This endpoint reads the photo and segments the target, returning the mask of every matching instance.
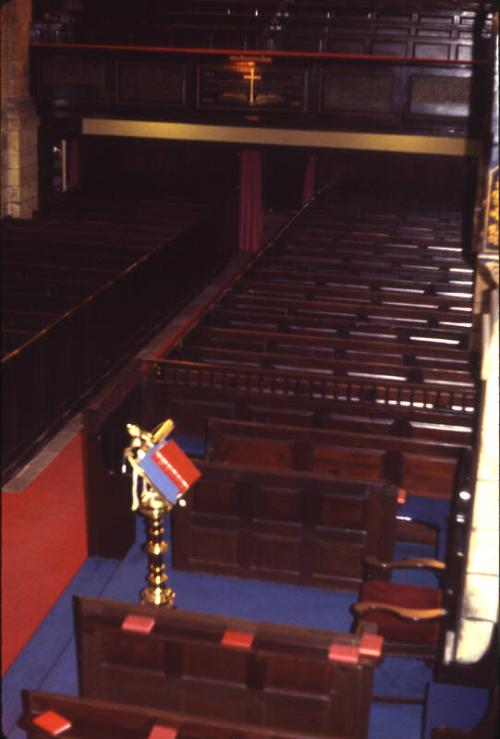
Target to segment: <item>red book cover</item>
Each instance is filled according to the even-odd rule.
[[[383,641],[382,635],[365,633],[362,634],[359,647],[361,655],[365,656],[380,657],[382,653]]]
[[[168,471],[167,474],[172,477],[174,482],[180,481],[179,488],[186,489],[199,479],[201,474],[182,449],[172,439],[164,445],[157,449],[153,456],[160,464],[164,459],[170,464],[173,469]]]
[[[71,728],[72,724],[69,720],[53,711],[46,711],[33,718],[33,723],[46,731],[53,736],[59,735],[67,729]]]
[[[155,725],[149,735],[147,739],[176,739],[178,732],[176,728],[163,726],[159,725]]]
[[[133,614],[129,614],[124,619],[121,625],[121,630],[145,634],[149,634],[152,630],[155,624],[155,618],[143,616]]]
[[[359,664],[359,646],[346,644],[331,643],[329,650],[328,657],[330,661],[346,664]]]
[[[226,630],[221,640],[221,645],[229,647],[234,647],[248,649],[251,647],[255,636],[253,633],[233,630]]]

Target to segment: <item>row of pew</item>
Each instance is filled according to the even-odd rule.
[[[97,381],[115,369],[157,325],[206,281],[228,256],[212,228],[218,215],[201,206],[181,203],[156,202],[118,203],[68,195],[32,220],[15,219],[3,221],[2,318],[2,375],[4,418],[3,475],[11,475],[27,457],[36,441],[48,431],[94,387]]]
[[[373,630],[365,627],[355,634],[312,630],[253,621],[162,609],[94,598],[74,596],[74,613],[79,685],[79,697],[29,690],[23,691],[23,714],[18,724],[29,739],[43,739],[48,736],[67,735],[75,739],[306,739],[317,737],[336,739],[362,739],[367,736],[374,669],[380,663],[382,640]],[[488,739],[493,735],[498,696],[497,692],[483,718],[473,732],[438,727],[432,730],[432,739]]]
[[[142,401],[148,426],[160,408],[176,420],[178,434],[202,438],[203,478],[185,506],[173,515],[174,563],[178,568],[352,590],[367,598],[377,587],[363,589],[366,559],[392,560],[398,538],[422,539],[422,531],[397,521],[398,512],[411,513],[411,502],[441,498],[445,511],[438,525],[438,552],[444,556],[449,514],[457,486],[464,487],[466,470],[470,468],[477,392],[477,359],[470,343],[475,321],[472,312],[473,269],[462,242],[460,220],[454,215],[354,211],[332,204],[326,198],[308,210],[277,244],[271,246],[167,357],[152,362]],[[436,656],[439,628],[416,629],[408,636],[392,622],[388,626],[391,653]],[[429,604],[441,606],[440,598],[432,595]],[[364,486],[363,494],[353,493],[356,483]],[[388,580],[391,573],[383,570],[377,577]],[[449,573],[448,585],[458,575]]]
[[[338,532],[339,523],[320,477],[341,479],[332,499],[345,487],[359,497],[345,517],[343,550],[354,545],[361,552],[379,538],[366,529],[369,509],[384,499],[386,527],[379,537],[387,542],[384,554],[389,557],[396,530],[400,536],[403,524],[392,525],[395,509],[409,497],[428,497],[448,503],[470,458],[473,441],[477,358],[469,343],[476,321],[472,313],[472,267],[463,254],[459,218],[376,212],[348,214],[345,208],[330,204],[325,198],[300,217],[277,242],[270,246],[166,357],[142,360],[140,384],[123,407],[124,388],[114,395],[120,400],[102,414],[96,406],[87,415],[89,466],[95,490],[108,490],[106,496],[95,493],[101,502],[120,483],[107,477],[106,470],[118,465],[127,438],[115,429],[135,416],[149,429],[168,416],[174,418],[178,436],[194,440],[196,457],[203,458],[204,474],[184,509],[175,512],[173,529],[180,532],[174,554],[176,565],[220,572],[238,572],[241,576],[283,578],[288,581],[340,583],[335,557],[324,557],[320,552],[333,546],[326,529]],[[346,587],[356,590],[362,578],[362,556],[354,559],[345,574]],[[306,546],[301,537],[309,539],[313,530],[320,538]],[[119,498],[125,499],[123,487],[113,500],[114,516]],[[105,449],[95,439],[112,434]],[[267,501],[267,513],[257,511]],[[192,525],[197,536],[186,535]],[[315,559],[325,571],[318,572]]]
[[[130,480],[118,473],[126,440],[125,423],[135,420],[149,430],[167,417],[175,419],[175,436],[193,458],[203,475],[172,515],[173,565],[178,569],[363,593],[367,566],[392,559],[399,540],[429,545],[444,556],[449,515],[465,509],[456,492],[469,486],[477,399],[477,358],[471,342],[476,326],[472,310],[473,265],[462,241],[459,216],[349,208],[330,201],[327,193],[308,208],[252,262],[190,331],[161,357],[144,358],[117,382],[113,394],[93,403],[85,415],[90,527],[99,531],[92,541],[108,545],[114,536],[115,553],[132,544],[125,527],[116,527],[110,538],[110,523],[129,502]],[[161,697],[161,708],[188,710],[189,730],[173,718],[180,736],[206,736],[194,723],[200,711],[209,721],[237,719],[247,724],[229,736],[300,736],[366,737],[373,663],[364,663],[363,648],[376,661],[387,655],[413,656],[435,665],[443,634],[438,622],[415,624],[409,638],[388,620],[377,623],[361,612],[353,622],[352,632],[333,637],[343,648],[328,650],[329,666],[310,684],[317,640],[333,638],[308,629],[303,663],[295,657],[272,666],[260,658],[226,664],[213,644],[200,655],[188,657],[183,645],[135,649],[122,637],[113,644],[93,626],[95,656],[84,704],[65,705],[81,714],[94,698],[160,707],[162,675],[184,676],[183,691],[171,686],[168,699]],[[444,602],[438,587],[430,588],[450,627],[455,614],[466,527],[454,526],[448,545],[448,572]],[[231,675],[253,693],[250,701],[212,692]],[[282,630],[269,624],[232,625],[230,630],[260,635],[251,648],[261,646],[261,630]],[[110,615],[120,606],[97,602],[93,606],[109,625],[123,618]],[[428,525],[424,511],[437,501],[445,512],[438,524]],[[192,629],[194,615],[176,611],[181,628]],[[338,660],[338,683],[331,684],[331,659]],[[390,569],[384,569],[376,582],[390,584]],[[405,515],[416,500],[423,515]],[[103,704],[99,720],[105,722],[112,707]],[[334,694],[344,696],[334,710],[328,702]],[[350,664],[363,684],[351,683]],[[106,678],[95,674],[106,662]],[[285,694],[289,688],[295,697],[288,705]],[[273,648],[265,638],[266,660]]]
[[[75,597],[75,632],[77,643],[79,698],[29,691],[24,693],[24,714],[20,724],[30,739],[47,736],[47,727],[66,727],[74,739],[168,739],[178,738],[203,739],[303,739],[307,737],[326,736],[342,739],[362,739],[367,734],[374,667],[379,661],[381,640],[368,630],[356,635],[304,629],[253,621],[162,609],[94,598]]]
[[[453,215],[445,217],[377,212],[349,213],[325,199],[303,214],[278,243],[272,245],[168,356],[144,363],[149,370],[142,386],[143,421],[147,428],[168,415],[175,419],[178,435],[199,439],[204,475],[184,508],[174,511],[174,564],[181,568],[357,590],[364,577],[363,557],[392,558],[396,537],[406,535],[396,515],[408,499],[428,497],[448,505],[470,458],[473,442],[477,358],[469,343],[475,319],[472,314],[472,267],[463,251],[459,220]]]

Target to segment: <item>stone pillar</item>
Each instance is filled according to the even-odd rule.
[[[33,101],[29,93],[29,33],[32,14],[32,0],[8,0],[1,7],[1,210],[1,216],[30,218],[38,206],[38,128],[39,122]]]

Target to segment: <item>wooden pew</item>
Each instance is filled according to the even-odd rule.
[[[136,350],[139,342],[170,315],[223,264],[228,256],[226,245],[216,237],[218,207],[207,217],[194,207],[194,217],[179,205],[180,214],[169,223],[168,214],[151,229],[113,221],[113,215],[105,218],[105,222],[42,217],[27,221],[6,221],[3,277],[5,287],[4,326],[7,333],[2,360],[3,398],[6,411],[2,446],[4,479],[11,475],[63,418],[64,414],[76,408],[90,389]],[[147,304],[147,310],[138,310],[137,305]],[[176,265],[176,274],[172,273],[172,262]],[[34,386],[40,398],[34,399]]]
[[[198,362],[205,362],[215,365],[220,364],[233,367],[270,370],[299,373],[304,377],[342,378],[346,380],[371,379],[375,380],[384,379],[403,385],[408,382],[432,386],[437,384],[474,391],[476,382],[470,370],[462,368],[445,366],[435,367],[419,366],[414,363],[410,366],[379,355],[374,351],[373,356],[366,350],[362,356],[342,358],[317,357],[305,351],[301,353],[299,349],[286,346],[265,351],[220,347],[216,344],[208,346],[194,342],[185,343],[169,355],[174,359]]]
[[[257,467],[270,467],[274,469],[308,471],[367,480],[384,479],[414,494],[450,498],[453,494],[455,478],[463,450],[460,446],[421,440],[403,439],[392,436],[374,435],[264,424],[249,423],[216,419],[207,419],[207,460]]]
[[[416,295],[438,295],[444,299],[452,299],[457,293],[465,298],[469,297],[473,283],[472,279],[457,279],[454,273],[442,275],[442,279],[437,281],[430,281],[427,275],[415,276],[410,277],[403,274],[378,273],[374,270],[358,270],[346,279],[346,274],[333,267],[320,270],[313,270],[308,264],[296,263],[285,254],[279,254],[274,252],[267,255],[265,253],[251,272],[258,279],[267,279],[284,281],[309,281],[319,287],[329,285],[335,289],[348,287],[352,290],[367,291],[382,291],[406,294],[410,291]]]
[[[246,305],[244,301],[235,299],[221,302],[216,312],[212,312],[209,317],[211,325],[220,327],[251,328],[258,330],[273,331],[292,334],[305,332],[327,337],[354,338],[363,338],[401,343],[414,343],[416,351],[423,348],[438,346],[450,346],[464,349],[469,346],[470,336],[465,327],[444,326],[440,327],[426,327],[398,325],[389,325],[383,321],[376,322],[367,318],[353,321],[343,317],[287,314],[286,310],[277,306]]]
[[[307,733],[311,736],[333,736],[342,739],[363,739],[367,733],[373,670],[380,652],[365,636],[280,626],[259,622],[141,606],[115,601],[75,597],[75,628],[77,643],[80,695],[85,698],[94,698],[188,713],[193,717],[242,722],[254,726]]]
[[[335,234],[327,236],[321,240],[309,234],[303,239],[304,245],[307,241],[307,250],[311,261],[306,262],[306,254],[300,254],[301,241],[295,242],[291,240],[291,245],[297,247],[292,253],[288,246],[281,251],[281,259],[286,260],[292,260],[296,263],[306,265],[306,272],[320,265],[325,266],[331,266],[348,263],[355,264],[371,263],[374,258],[379,259],[384,263],[388,262],[394,267],[418,269],[422,268],[446,271],[454,267],[465,267],[460,247],[449,246],[437,247],[428,243],[412,244],[401,244],[388,242],[378,243],[369,235],[363,238],[338,239]],[[379,269],[384,265],[380,264],[375,268]],[[472,273],[470,266],[467,272]]]
[[[27,739],[47,739],[48,733],[34,722],[37,718],[49,711],[57,714],[71,723],[71,739],[150,739],[154,727],[160,727],[172,730],[169,735],[166,731],[162,739],[226,739],[308,739],[309,734],[295,731],[285,731],[245,724],[237,720],[230,722],[222,720],[213,720],[205,716],[201,719],[179,711],[164,711],[159,709],[125,705],[107,701],[81,698],[26,689],[23,693],[23,714],[18,725],[26,731]]]
[[[89,295],[89,293],[99,288],[101,283],[97,280],[91,283],[86,283],[82,285],[76,284],[71,284],[53,279],[44,279],[36,275],[27,276],[22,274],[14,278],[9,277],[3,286],[3,296],[15,295],[22,296],[19,300],[25,299],[28,301],[34,298],[55,297],[53,296],[74,299],[75,305]]]
[[[425,438],[438,438],[441,424],[461,440],[464,434],[469,434],[473,419],[474,393],[453,391],[438,387],[406,385],[402,387],[393,386],[387,381],[346,382],[339,380],[310,379],[288,373],[258,370],[247,370],[204,363],[187,362],[175,360],[144,360],[143,365],[143,421],[147,427],[157,424],[168,414],[175,419],[177,433],[202,437],[205,433],[205,419],[210,416],[248,420],[258,420],[324,428],[334,427],[338,416],[384,419],[381,424],[388,427],[394,424],[394,432],[398,433],[398,427],[407,435]]]
[[[470,301],[467,291],[467,286],[456,284],[454,280],[450,279],[446,281],[430,284],[426,277],[412,278],[390,274],[370,276],[359,272],[351,275],[346,279],[346,275],[338,272],[333,269],[313,270],[301,265],[294,264],[291,260],[269,255],[263,258],[252,271],[252,277],[259,281],[278,282],[296,284],[306,283],[317,287],[334,286],[336,294],[349,291],[355,295],[357,290],[360,297],[371,297],[372,291],[378,297],[382,295],[397,297],[401,294],[405,297],[413,296],[421,298],[427,296],[438,295],[441,302],[451,302],[455,300]]]
[[[235,349],[239,351],[259,351],[265,353],[282,353],[334,360],[356,360],[367,364],[388,363],[405,367],[441,367],[445,370],[464,371],[475,369],[475,358],[472,353],[461,349],[431,346],[424,349],[414,344],[401,342],[396,345],[391,342],[368,337],[362,339],[350,338],[327,337],[307,332],[290,334],[270,331],[265,333],[249,328],[226,328],[211,325],[212,321],[203,321],[182,341],[182,351],[189,347],[215,347],[219,349]]]
[[[454,326],[470,329],[473,325],[473,319],[470,311],[458,312],[451,309],[416,308],[411,306],[396,307],[389,305],[373,305],[369,303],[353,303],[341,299],[337,300],[333,297],[331,288],[317,288],[311,289],[292,286],[263,284],[263,286],[250,288],[246,291],[240,290],[224,303],[233,308],[237,306],[240,310],[247,308],[251,310],[275,308],[287,316],[331,317],[352,322],[371,322],[376,323],[385,322],[388,328],[395,324],[428,328]]]
[[[346,590],[357,590],[363,578],[363,557],[369,554],[392,559],[395,535],[398,489],[383,482],[367,482],[299,472],[241,467],[237,465],[197,460],[196,465],[203,475],[186,497],[186,507],[174,509],[172,518],[173,560],[175,568],[241,577],[265,579]]]
[[[5,310],[21,310],[31,312],[39,311],[53,313],[60,315],[75,307],[79,301],[76,297],[52,295],[33,295],[28,292],[26,293],[12,289],[2,294],[2,308]]]
[[[7,245],[4,251],[4,259],[7,264],[14,264],[23,263],[33,267],[46,265],[52,261],[60,265],[78,268],[92,266],[98,264],[100,268],[115,270],[120,270],[130,264],[130,258],[121,254],[109,255],[100,253],[98,249],[83,247],[78,250],[52,244],[45,246],[31,244],[20,247],[16,244],[15,246]]]
[[[95,555],[121,557],[128,551],[134,540],[134,525],[130,507],[130,480],[120,473],[123,451],[127,444],[126,423],[136,419],[144,428],[153,428],[167,417],[175,419],[175,434],[205,439],[205,419],[210,416],[310,428],[320,428],[374,435],[393,435],[401,438],[433,440],[462,447],[472,445],[472,412],[447,407],[425,408],[424,395],[403,395],[392,398],[387,388],[379,387],[365,400],[359,399],[362,386],[338,388],[338,398],[327,392],[315,394],[309,384],[298,383],[287,392],[287,379],[275,374],[261,373],[254,384],[252,376],[182,362],[150,360],[124,373],[111,391],[101,393],[84,414],[85,442],[85,465],[88,484],[87,510],[88,514],[89,552]],[[357,401],[348,401],[349,394],[358,397]],[[110,527],[110,521],[116,522],[120,524]]]

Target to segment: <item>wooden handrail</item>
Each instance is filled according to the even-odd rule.
[[[395,605],[372,601],[367,601],[355,604],[352,609],[356,614],[361,615],[372,610],[379,610],[391,613],[403,619],[415,621],[424,621],[433,620],[444,617],[448,612],[443,608],[426,609],[406,608]]]
[[[405,63],[415,64],[424,66],[437,63],[447,66],[460,66],[464,67],[488,64],[488,60],[479,59],[465,60],[452,60],[441,58],[428,58],[402,57],[388,55],[323,52],[315,52],[284,50],[238,49],[164,46],[119,44],[59,42],[50,42],[32,41],[30,45],[32,49],[41,48],[48,48],[57,49],[62,51],[72,49],[95,51],[123,51],[143,53],[155,53],[191,55],[225,56],[236,55],[244,57],[250,57],[293,58],[318,60],[325,59],[374,62]]]
[[[427,558],[409,558],[398,561],[382,561],[373,555],[369,555],[364,560],[364,564],[369,567],[373,567],[384,570],[403,569],[429,569],[443,572],[446,568],[446,564],[438,560]]]

